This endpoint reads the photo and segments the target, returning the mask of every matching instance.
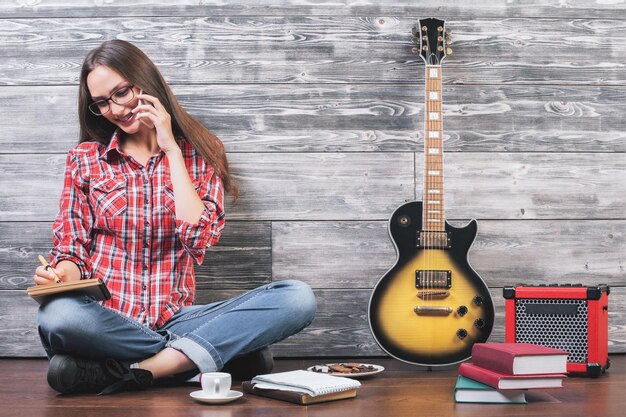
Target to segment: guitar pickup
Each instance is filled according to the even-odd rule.
[[[451,278],[451,271],[447,270],[416,270],[416,285],[415,283],[417,289],[440,289],[444,288],[448,289],[452,287]]]
[[[450,232],[446,231],[426,231],[422,230],[417,232],[417,248],[434,249],[447,249],[451,248],[451,241]]]

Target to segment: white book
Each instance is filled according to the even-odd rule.
[[[253,378],[251,382],[255,384],[254,388],[263,389],[273,389],[298,392],[305,392],[313,397],[326,394],[346,391],[360,387],[360,383],[353,379],[342,377],[328,375],[302,370],[291,371],[271,374],[259,375]]]

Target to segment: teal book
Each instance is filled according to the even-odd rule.
[[[455,402],[460,403],[503,403],[526,404],[525,390],[499,390],[466,377],[459,375],[454,389]]]

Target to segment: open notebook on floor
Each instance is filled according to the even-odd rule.
[[[255,376],[252,380],[243,383],[243,390],[249,393],[304,405],[347,398],[356,397],[356,391],[361,385],[358,381],[348,378],[333,376],[302,370],[293,371]]]

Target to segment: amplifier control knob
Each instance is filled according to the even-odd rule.
[[[466,337],[467,337],[468,333],[465,329],[461,328],[457,330],[456,334],[458,338],[462,340]]]
[[[458,315],[462,317],[468,312],[468,308],[466,306],[462,305],[458,307],[456,311]]]
[[[485,322],[482,318],[478,318],[478,319],[474,321],[474,326],[479,329],[480,329],[484,328],[486,323]]]
[[[476,295],[472,300],[475,305],[480,306],[484,304],[485,300],[485,298],[484,297],[480,295]]]

